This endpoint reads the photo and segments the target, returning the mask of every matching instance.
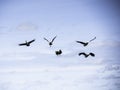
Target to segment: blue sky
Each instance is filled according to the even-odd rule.
[[[3,90],[35,90],[61,90],[107,90],[118,90],[120,85],[119,83],[120,73],[120,52],[119,54],[120,48],[120,13],[120,0],[0,0],[0,89]],[[96,36],[98,38],[89,44],[88,46],[84,47],[76,42],[76,40],[84,41],[88,41]],[[18,46],[19,43],[25,42],[25,40],[31,40],[36,38],[36,41],[32,43],[30,47]],[[95,58],[91,56],[85,59],[84,56],[78,56],[79,52],[83,52],[87,53],[92,52],[95,54]],[[57,35],[57,37],[54,42],[52,47],[50,48],[47,42],[43,38],[45,37],[51,39]],[[55,55],[55,51],[60,49],[63,51],[62,55],[58,56]]]
[[[31,23],[37,26],[40,32],[46,32],[50,33],[54,32],[56,34],[62,32],[66,33],[66,32],[71,34],[71,33],[76,35],[76,32],[84,33],[90,35],[90,34],[94,36],[96,33],[96,36],[101,35],[105,35],[112,32],[118,32],[119,26],[119,10],[115,10],[120,8],[115,7],[115,4],[111,3],[114,1],[112,0],[78,0],[56,0],[43,0],[45,1],[39,0],[15,0],[4,0],[1,6],[1,13],[0,17],[1,21],[0,20],[1,27],[6,27],[10,29],[14,29],[21,24]]]
[[[19,42],[23,42],[26,40],[36,39],[36,43],[31,47],[31,50],[39,50],[43,51],[48,49],[49,50],[46,43],[43,39],[43,37],[53,38],[56,34],[58,36],[55,42],[56,48],[54,49],[65,47],[65,48],[69,46],[69,50],[73,45],[75,45],[75,49],[80,46],[75,44],[75,40],[80,40],[87,41],[95,36],[97,37],[96,41],[93,46],[97,47],[98,45],[98,48],[93,50],[94,51],[99,52],[99,45],[101,47],[100,48],[109,47],[109,50],[106,50],[106,52],[111,52],[110,49],[115,52],[118,50],[120,42],[119,38],[120,32],[119,30],[120,28],[119,24],[120,22],[119,14],[120,16],[119,4],[119,0],[1,0],[0,11],[0,39],[2,43],[0,48],[2,52],[6,52],[23,50],[23,53],[25,48],[18,47]]]

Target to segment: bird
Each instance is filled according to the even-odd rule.
[[[32,40],[28,42],[29,41],[25,41],[25,43],[22,43],[18,45],[20,46],[30,46],[31,43],[35,41],[35,39]]]
[[[96,37],[94,37],[94,38],[87,42],[77,41],[76,42],[81,44],[85,47],[86,46],[92,41],[96,39]]]
[[[95,54],[90,52],[91,53],[87,54],[83,52],[82,52],[77,55],[81,56],[79,55],[84,55],[86,59],[90,54],[92,57],[95,57]]]
[[[48,42],[50,47],[53,45],[53,41],[55,40],[57,36],[56,36],[50,41],[45,38],[43,39],[46,40]]]
[[[60,49],[59,51],[55,51],[55,53],[57,56],[62,54],[62,50]]]

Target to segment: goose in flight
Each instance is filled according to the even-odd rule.
[[[75,42],[82,44],[83,46],[87,46],[90,42],[96,39],[96,37],[94,37],[94,38],[87,42],[77,41]]]
[[[86,59],[89,55],[91,55],[89,56],[95,57],[95,54],[90,52],[91,53],[87,54],[83,52],[82,52],[77,55],[81,56],[79,55],[84,55]]]
[[[30,46],[31,43],[35,41],[35,39],[32,40],[28,42],[29,41],[25,41],[25,43],[22,43],[18,45],[20,46]]]
[[[46,40],[48,42],[50,47],[53,45],[53,42],[57,36],[56,36],[51,40],[53,41],[48,41],[45,37],[44,40]]]
[[[55,53],[57,56],[62,54],[62,50],[58,50],[60,51],[55,51]]]

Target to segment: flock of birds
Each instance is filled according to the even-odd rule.
[[[78,54],[79,56],[84,55],[85,59],[86,58],[89,56],[95,57],[95,54],[91,52],[87,54],[88,53],[82,52]],[[34,39],[30,41],[25,41],[25,43],[22,43],[18,45],[20,46],[28,46],[26,47],[31,46],[29,45],[35,41],[35,39]],[[94,37],[94,38],[87,42],[77,41],[76,42],[81,44],[85,47],[92,41],[96,39],[96,37]],[[53,43],[57,36],[55,36],[50,42],[48,39],[44,38],[44,40],[46,40],[51,48],[52,44],[53,46]],[[56,56],[57,55],[61,55],[62,54],[62,50],[61,49],[57,51],[55,51]]]

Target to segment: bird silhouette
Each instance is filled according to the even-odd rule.
[[[58,50],[60,51],[55,51],[55,53],[57,56],[62,54],[62,50]]]
[[[25,43],[22,43],[18,45],[20,46],[30,46],[31,43],[35,41],[35,39],[32,40],[28,42],[29,41],[25,41]]]
[[[82,44],[83,46],[87,46],[90,42],[96,39],[96,37],[94,37],[94,38],[87,42],[77,41],[75,42]]]
[[[83,52],[82,52],[77,55],[81,56],[79,55],[84,55],[86,59],[90,54],[92,57],[95,57],[95,54],[90,52],[91,53],[87,54]]]
[[[53,45],[53,42],[57,36],[56,36],[50,41],[45,38],[43,39],[46,40],[48,42],[50,47]]]

